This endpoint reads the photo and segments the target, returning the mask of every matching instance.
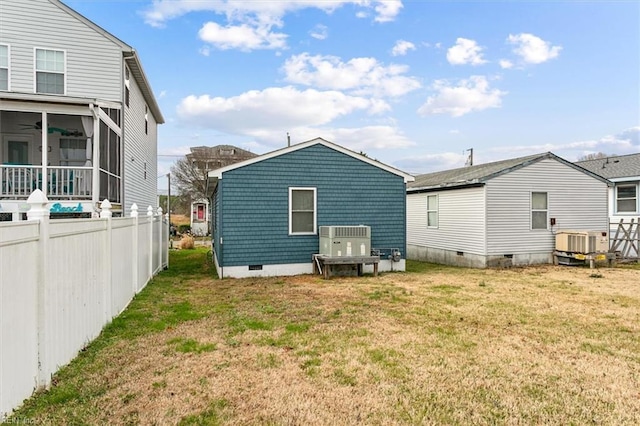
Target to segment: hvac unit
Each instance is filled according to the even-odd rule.
[[[328,256],[369,256],[371,253],[371,230],[370,226],[358,225],[360,226],[320,226],[319,229],[320,254]]]
[[[609,248],[608,232],[604,231],[578,231],[565,230],[556,232],[556,250],[559,251],[579,253],[584,253],[607,252]]]

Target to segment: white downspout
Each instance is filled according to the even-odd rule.
[[[42,177],[41,181],[42,183],[42,190],[46,197],[49,195],[48,186],[48,120],[48,116],[46,111],[42,111],[42,139],[41,143],[42,153],[41,157],[42,167],[41,171]]]
[[[93,147],[92,181],[92,205],[95,210],[100,203],[99,196],[100,187],[99,182],[100,175],[99,171],[100,163],[100,125],[99,127],[100,122],[99,115],[96,111],[97,106],[93,104],[90,104],[90,108],[94,119],[93,124]]]

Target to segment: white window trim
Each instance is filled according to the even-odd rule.
[[[63,68],[64,66],[63,75],[63,92],[60,96],[67,96],[67,49],[60,49],[40,47],[34,47],[33,52],[33,92],[37,94],[51,94],[49,93],[41,93],[37,92],[37,74],[40,70],[37,69],[37,63],[36,54],[37,50],[46,50],[51,51],[62,52],[64,55]],[[43,72],[56,73],[50,71],[42,70]]]
[[[438,229],[439,227],[439,195],[437,194],[430,194],[432,195],[427,195],[426,201],[426,205],[427,221],[426,219],[427,228],[432,229]],[[437,217],[437,226],[429,225],[429,213],[432,213],[430,212],[435,212]],[[434,210],[429,210],[429,197],[433,197],[435,196],[436,198],[437,208]]]
[[[289,187],[288,209],[289,223],[289,235],[317,235],[317,187]],[[313,191],[313,202],[314,206],[313,219],[313,232],[292,232],[292,192],[295,190],[308,190]]]
[[[549,230],[549,191],[531,191],[530,196],[530,230],[535,231],[545,231]],[[547,207],[546,209],[533,209],[533,193],[542,193],[546,195]],[[533,212],[546,212],[545,228],[533,228]]]
[[[638,213],[638,202],[640,189],[638,184],[634,182],[616,182],[614,188],[614,206],[616,214],[621,215],[634,215]],[[619,211],[618,206],[619,197],[618,196],[618,190],[620,186],[634,186],[636,191],[635,200],[636,201],[635,205],[635,209],[632,211]],[[631,198],[626,198],[627,201]]]
[[[7,87],[6,91],[11,91],[11,46],[8,44],[0,43],[0,46],[4,46],[7,47]],[[5,91],[4,89],[0,89],[0,91]]]

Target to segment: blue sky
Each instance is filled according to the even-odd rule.
[[[474,148],[474,164],[549,151],[573,161],[588,153],[626,154],[640,151],[640,1],[386,1],[344,0],[249,1],[165,0],[143,1],[68,0],[64,2],[137,50],[167,122],[159,128],[159,174],[167,174],[173,162],[191,146],[232,144],[260,154],[286,146],[287,131],[293,143],[321,137],[414,174],[464,166],[468,148]]]

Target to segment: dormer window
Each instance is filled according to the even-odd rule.
[[[36,93],[56,94],[65,95],[65,52],[60,50],[35,49],[35,89]]]

